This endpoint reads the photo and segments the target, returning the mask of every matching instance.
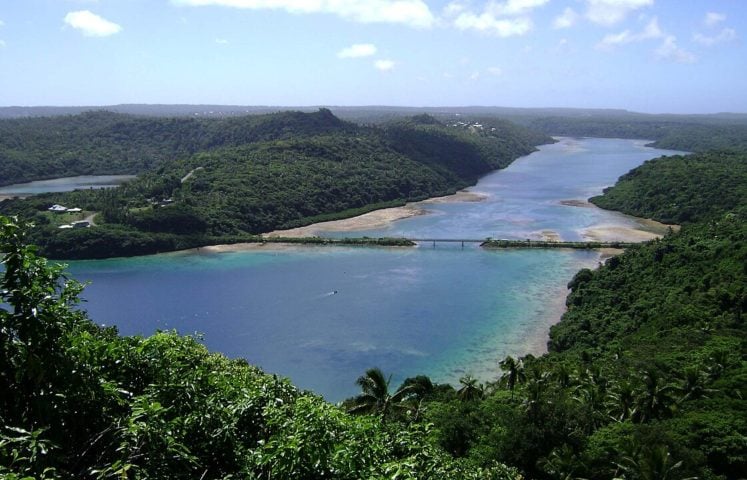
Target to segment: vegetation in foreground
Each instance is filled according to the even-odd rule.
[[[80,288],[25,246],[19,227],[3,219],[2,247],[5,270],[1,291],[6,309],[0,311],[1,468],[5,477],[135,478],[516,478],[520,473],[502,464],[512,465],[529,479],[739,479],[747,469],[747,338],[744,321],[747,308],[747,225],[745,196],[722,195],[705,202],[724,169],[719,153],[708,155],[652,161],[605,194],[612,200],[606,208],[622,208],[630,198],[640,200],[630,211],[663,220],[676,217],[685,224],[679,233],[629,249],[596,271],[581,270],[570,283],[569,310],[551,332],[550,353],[541,357],[506,358],[496,367],[504,374],[485,386],[467,374],[458,389],[415,376],[393,391],[384,373],[372,368],[357,380],[363,392],[343,405],[353,416],[252,367],[206,351],[195,339],[162,332],[148,339],[119,337],[112,329],[100,329],[72,307]],[[728,155],[728,171],[738,178],[744,158]],[[694,200],[682,202],[677,195],[688,191]],[[667,185],[661,191],[646,189],[654,184]]]
[[[388,424],[373,416],[354,417],[312,394],[295,389],[287,380],[268,375],[240,360],[232,360],[208,351],[194,338],[163,331],[148,338],[118,336],[114,329],[98,327],[75,307],[81,285],[65,277],[60,266],[51,266],[24,242],[24,229],[13,221],[0,216],[0,247],[4,268],[0,293],[4,307],[0,311],[0,476],[7,479],[50,478],[179,478],[334,479],[387,478],[516,479],[518,472],[499,464],[477,466],[453,458],[434,443],[430,426],[416,422]]]

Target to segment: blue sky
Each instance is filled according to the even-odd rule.
[[[124,103],[195,103],[257,105],[353,105],[570,107],[619,108],[655,113],[747,112],[747,50],[747,0],[184,0],[0,0],[0,105],[102,105]]]

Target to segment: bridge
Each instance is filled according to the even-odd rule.
[[[525,240],[456,238],[422,238],[388,237],[375,238],[369,237],[343,237],[339,238],[317,237],[252,237],[241,241],[264,243],[282,243],[328,245],[388,246],[413,246],[417,244],[430,244],[435,248],[438,243],[461,244],[462,248],[467,244],[476,244],[487,249],[520,249],[532,248],[541,249],[554,248],[577,249],[594,249],[611,248],[620,249],[629,247],[637,244],[629,242],[567,241]]]
[[[626,248],[636,244],[629,242],[571,241],[557,241],[535,240],[528,239],[524,240],[492,239],[467,239],[445,238],[406,238],[405,240],[417,243],[430,243],[435,247],[437,243],[460,243],[462,247],[467,243],[479,244],[481,247],[489,249],[526,248],[542,248],[591,249],[614,248],[619,249]]]

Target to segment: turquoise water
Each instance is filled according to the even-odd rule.
[[[97,176],[85,176],[67,177],[47,180],[16,184],[0,187],[0,195],[5,196],[25,196],[49,192],[63,192],[72,191],[77,189],[102,188],[109,188],[114,187],[135,177],[132,175],[99,175]]]
[[[566,250],[522,251],[484,251],[476,247],[440,244],[415,248],[357,248],[299,247],[228,253],[181,253],[135,258],[71,263],[70,270],[77,279],[93,282],[84,292],[85,308],[96,322],[118,326],[122,334],[149,334],[158,329],[175,329],[182,333],[203,333],[206,346],[232,357],[242,357],[270,372],[290,377],[294,383],[336,401],[356,393],[355,378],[374,365],[393,375],[393,384],[411,375],[428,374],[436,381],[456,383],[462,374],[471,373],[484,381],[498,378],[497,362],[505,356],[542,352],[546,343],[548,326],[560,318],[567,283],[579,268],[597,265],[598,253]],[[642,143],[623,140],[562,140],[514,163],[506,170],[489,174],[473,190],[489,194],[487,201],[428,205],[433,214],[397,222],[389,229],[410,236],[433,235],[465,237],[508,236],[523,238],[543,229],[554,229],[570,240],[587,226],[629,224],[633,219],[597,209],[563,206],[558,201],[584,198],[611,183],[629,168],[666,152],[643,148]]]

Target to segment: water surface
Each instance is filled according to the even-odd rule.
[[[80,189],[86,189],[93,188],[95,189],[115,187],[136,177],[133,175],[97,175],[93,176],[83,176],[67,177],[16,184],[0,187],[0,196],[26,196],[51,192],[65,192]]]
[[[428,374],[436,381],[454,383],[467,372],[485,381],[498,379],[498,361],[506,356],[542,352],[546,343],[548,326],[560,318],[567,283],[578,269],[598,265],[597,252],[562,250],[519,250],[485,251],[473,246],[439,244],[408,248],[358,248],[302,247],[226,253],[180,253],[136,258],[72,263],[70,269],[76,278],[93,282],[85,291],[86,308],[96,322],[118,326],[122,334],[149,334],[158,329],[175,329],[182,333],[202,332],[206,346],[232,357],[242,357],[270,372],[288,376],[298,385],[337,401],[356,393],[355,378],[374,365],[393,375],[394,384],[411,375]],[[616,181],[618,176],[642,162],[668,152],[646,148],[640,140],[563,139],[558,144],[540,147],[540,151],[514,162],[509,168],[485,176],[473,190],[488,195],[487,201],[428,205],[433,214],[404,220],[371,234],[395,232],[407,236],[526,238],[545,230],[555,230],[568,240],[578,239],[585,228],[601,225],[628,225],[636,220],[599,209],[562,205],[561,200],[584,199]]]

